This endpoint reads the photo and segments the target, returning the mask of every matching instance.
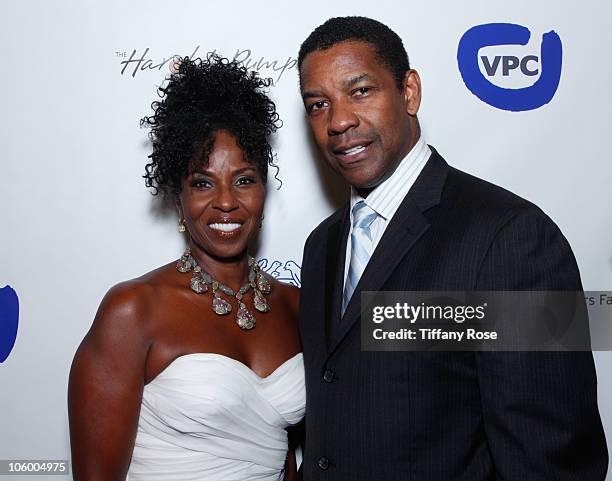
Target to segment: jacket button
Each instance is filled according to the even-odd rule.
[[[323,376],[323,380],[328,383],[329,383],[333,382],[335,375],[334,371],[330,369],[326,369]]]
[[[318,467],[322,470],[327,470],[329,466],[329,460],[327,457],[323,456],[321,457],[320,457],[317,464],[318,464]]]

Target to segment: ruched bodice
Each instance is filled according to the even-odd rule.
[[[207,353],[196,353],[180,356],[152,381],[145,386],[134,450],[128,476],[129,481],[158,481],[275,480],[282,479],[287,450],[287,427],[298,423],[304,416],[305,398],[303,358],[301,352],[285,362],[267,377],[262,378],[241,362],[219,354]]]

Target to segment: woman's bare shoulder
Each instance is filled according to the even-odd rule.
[[[93,323],[92,331],[113,329],[122,332],[134,330],[144,334],[148,325],[154,321],[164,298],[169,296],[177,281],[173,271],[173,262],[147,273],[137,278],[121,282],[109,289],[102,300]]]

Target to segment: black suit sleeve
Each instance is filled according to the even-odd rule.
[[[607,448],[597,405],[597,384],[592,354],[588,352],[479,352],[476,357],[485,433],[496,471],[496,479],[506,481],[524,480],[533,481],[601,481],[605,479],[608,462]],[[516,213],[499,231],[492,242],[480,268],[477,290],[582,290],[577,264],[568,243],[555,224],[536,207],[527,207]]]

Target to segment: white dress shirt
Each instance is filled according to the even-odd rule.
[[[431,154],[431,150],[421,135],[417,142],[406,156],[399,164],[392,175],[370,192],[366,199],[360,196],[354,187],[351,187],[350,210],[350,227],[346,249],[344,278],[345,284],[348,273],[351,256],[351,238],[353,222],[352,210],[355,204],[362,200],[379,215],[370,226],[372,237],[372,252],[373,254],[388,225],[408,192],[425,165]]]

